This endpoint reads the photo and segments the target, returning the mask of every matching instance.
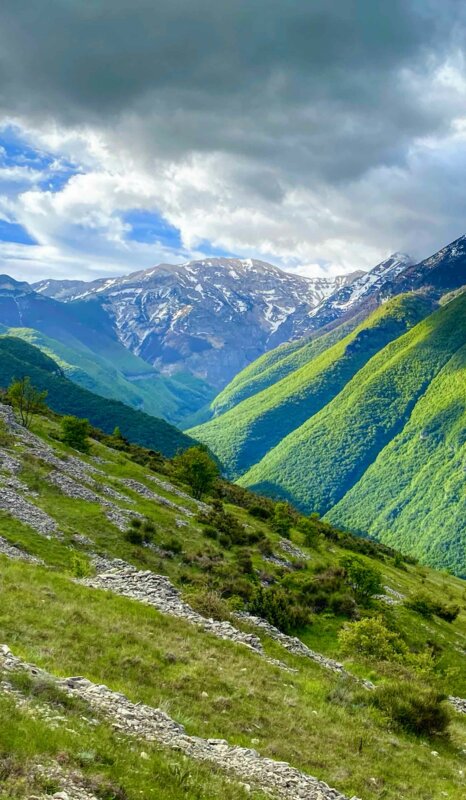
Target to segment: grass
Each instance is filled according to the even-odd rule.
[[[31,793],[59,791],[60,785],[56,779],[47,779],[36,772],[35,767],[39,763],[45,766],[59,763],[64,773],[77,771],[82,774],[84,785],[102,799],[138,800],[142,797],[160,800],[202,800],[223,797],[227,800],[245,800],[246,796],[259,800],[265,796],[258,792],[249,793],[235,782],[227,779],[207,766],[193,762],[175,753],[161,750],[147,742],[127,740],[114,733],[108,724],[102,721],[93,727],[83,717],[84,708],[58,704],[57,710],[63,719],[55,720],[52,728],[37,712],[47,706],[47,693],[42,691],[36,696],[33,684],[26,688],[25,696],[30,698],[30,709],[18,709],[8,696],[0,696],[0,798],[14,800],[29,797]],[[51,707],[57,706],[57,694]],[[87,718],[95,716],[87,711]]]
[[[133,478],[182,505],[196,507],[150,482],[146,469],[119,452],[93,441],[92,454],[104,458],[102,482],[134,498],[134,508],[154,522],[156,545],[175,539],[181,552],[167,559],[148,549],[128,544],[123,533],[108,522],[97,505],[67,498],[47,483],[47,468],[15,446],[14,454],[24,462],[21,478],[40,494],[33,500],[58,521],[65,541],[48,540],[4,514],[0,518],[0,535],[44,559],[46,568],[0,558],[0,638],[18,655],[60,676],[80,674],[124,693],[132,700],[163,708],[192,734],[217,738],[256,749],[264,755],[292,763],[346,793],[370,799],[410,797],[435,800],[445,792],[453,799],[462,797],[460,770],[465,768],[466,719],[456,715],[447,738],[428,740],[395,731],[382,711],[370,705],[337,677],[309,660],[289,655],[275,642],[262,636],[266,653],[298,669],[298,673],[285,673],[242,646],[223,641],[135,601],[74,583],[73,559],[77,551],[85,558],[86,548],[73,546],[73,532],[88,535],[94,550],[123,558],[139,567],[166,574],[187,593],[208,587],[222,591],[225,580],[235,574],[239,546],[224,546],[206,537],[198,520],[186,518],[187,525],[179,529],[174,522],[181,514],[123,488],[119,478]],[[129,799],[143,797],[244,798],[243,790],[212,771],[146,745],[130,744],[116,737],[104,724],[89,730],[74,709],[66,710],[67,723],[48,736],[46,723],[12,711],[3,697],[0,704],[5,719],[0,727],[0,751],[26,764],[65,752],[64,764],[76,765],[76,752],[92,752],[98,755],[79,767],[93,778],[97,774],[123,788]],[[392,557],[381,553],[376,562],[385,583],[407,595],[423,587],[434,596],[461,604],[461,613],[452,625],[436,618],[425,620],[401,606],[393,610],[395,623],[415,648],[423,649],[430,640],[439,650],[437,673],[448,692],[466,697],[463,653],[466,641],[465,584],[457,578],[414,565],[395,566]],[[305,547],[302,534],[293,528],[291,538],[311,556],[305,568],[291,574],[298,585],[337,565],[347,551],[336,541],[322,540],[318,550]],[[345,618],[314,614],[312,624],[298,633],[316,651],[339,658],[338,633]],[[243,508],[229,504],[226,509],[251,530],[265,534],[278,554],[278,536]],[[36,418],[33,428],[62,456],[73,452],[55,440],[59,424],[49,418]],[[255,568],[277,581],[285,579],[280,568],[265,562],[257,545],[248,545]],[[353,671],[380,683],[385,677],[377,664],[347,662]],[[149,753],[149,761],[139,758],[141,749]],[[15,786],[9,796],[22,797]],[[45,700],[33,693],[33,703]],[[221,569],[211,567],[217,557]],[[375,559],[361,555],[371,565]]]

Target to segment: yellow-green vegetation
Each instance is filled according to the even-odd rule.
[[[405,295],[393,299],[381,307],[349,334],[332,345],[335,333],[304,346],[305,363],[267,388],[243,401],[224,414],[190,431],[193,436],[207,444],[218,457],[230,477],[238,477],[259,461],[287,436],[316,414],[344,389],[347,384],[377,352],[425,317],[431,307],[430,301],[415,295]],[[295,360],[304,350],[299,350],[287,358]],[[288,467],[287,462],[283,462],[283,471]],[[302,497],[292,498],[302,502]],[[321,510],[316,503],[315,510]],[[319,347],[325,348],[319,353]]]
[[[66,496],[48,480],[51,468],[16,439],[0,446],[23,465],[17,477],[34,492],[33,502],[56,520],[64,538],[47,538],[0,511],[0,536],[43,560],[44,567],[0,557],[0,639],[21,657],[59,676],[79,674],[127,695],[132,700],[163,708],[192,734],[229,740],[303,769],[347,794],[368,798],[436,800],[444,795],[459,800],[464,792],[466,717],[449,710],[443,695],[466,696],[464,653],[466,645],[465,583],[457,578],[423,567],[382,545],[341,532],[317,518],[303,518],[298,512],[219,480],[210,490],[210,509],[199,510],[195,502],[152,480],[150,476],[187,492],[174,463],[127,444],[121,438],[101,435],[80,458],[102,470],[93,489],[104,498],[106,486],[128,497],[119,506],[142,515],[141,527],[149,537],[135,542],[107,519],[102,505]],[[104,722],[89,727],[80,708],[59,709],[66,718],[51,732],[46,721],[31,716],[0,695],[0,771],[6,761],[6,798],[39,791],[28,776],[29,765],[50,758],[82,770],[95,788],[100,783],[112,787],[105,797],[133,800],[142,797],[243,800],[245,790],[212,771],[160,749],[115,735]],[[261,632],[265,653],[298,670],[286,672],[242,645],[221,640],[187,623],[135,601],[75,582],[93,571],[91,552],[121,558],[139,568],[167,575],[202,613],[231,618],[238,627],[248,628],[232,615],[240,608],[286,615],[277,621],[318,652],[343,659],[348,670],[377,684],[373,693],[305,658],[293,655]],[[61,441],[60,421],[52,417],[35,417],[31,429],[63,457],[79,455]],[[180,520],[180,511],[143,496],[121,480],[134,480],[197,515]],[[360,650],[357,625],[377,626],[380,648],[376,653]],[[408,601],[425,592],[438,604],[430,616],[419,613]],[[29,686],[21,687],[34,705],[51,699]],[[436,613],[447,604],[460,610],[451,623]],[[399,602],[393,606],[372,596],[380,588]],[[283,549],[281,536],[302,555],[291,556]],[[398,698],[394,698],[393,683],[399,686]]]
[[[211,413],[216,416],[223,413],[247,398],[267,388],[306,364],[343,338],[355,328],[361,320],[360,315],[356,315],[350,321],[343,323],[329,333],[321,334],[309,340],[299,340],[286,343],[262,355],[234,377],[232,381],[215,397],[211,404]]]
[[[304,510],[327,513],[329,520],[363,534],[369,532],[381,540],[422,558],[427,563],[465,574],[466,527],[465,523],[464,464],[466,443],[464,439],[466,367],[466,296],[464,292],[378,352],[324,407],[282,440],[238,480],[241,485],[290,500]],[[231,422],[222,433],[234,428]],[[210,423],[220,425],[222,417]],[[224,416],[238,412],[239,406]]]

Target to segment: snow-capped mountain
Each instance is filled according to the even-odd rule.
[[[89,283],[78,281],[42,281],[33,287],[40,294],[64,301],[83,300],[98,300],[110,316],[120,339],[125,346],[166,373],[188,370],[220,388],[241,369],[268,349],[288,340],[307,333],[309,312],[338,289],[351,284],[361,273],[333,278],[310,278],[288,273],[265,262],[251,259],[211,258],[178,265],[163,264],[123,277],[99,280]]]
[[[403,253],[395,253],[368,272],[358,272],[334,278],[309,278],[285,272],[265,262],[253,259],[211,258],[178,265],[162,264],[127,276],[93,281],[42,281],[32,287],[44,298],[51,297],[73,306],[75,300],[92,302],[124,345],[165,374],[189,372],[203,379],[219,390],[236,374],[263,353],[284,342],[312,335],[354,317],[364,318],[369,312],[394,295],[413,290],[429,293],[434,299],[449,290],[466,284],[466,237],[462,237],[419,264]]]
[[[342,318],[346,318],[353,315],[360,308],[365,306],[376,307],[383,299],[382,294],[384,286],[389,296],[391,293],[390,288],[394,283],[397,277],[413,264],[411,257],[403,253],[394,253],[385,260],[377,265],[370,271],[359,276],[350,284],[339,288],[310,312],[310,329],[318,329]]]

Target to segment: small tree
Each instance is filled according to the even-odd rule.
[[[88,437],[90,430],[88,419],[83,419],[73,416],[64,416],[61,421],[61,427],[62,441],[69,446],[75,449],[85,453],[89,452],[89,444]]]
[[[210,490],[219,474],[219,469],[217,465],[209,455],[205,447],[201,446],[195,446],[188,449],[181,454],[175,457],[174,461],[176,473],[180,479],[190,487],[194,498],[199,500]]]
[[[292,519],[289,507],[286,502],[277,502],[274,507],[273,516],[272,515],[271,525],[274,531],[275,531],[285,538],[289,538],[290,532],[292,525]]]
[[[7,392],[7,397],[18,414],[23,426],[29,429],[34,415],[45,410],[45,399],[47,396],[47,391],[39,392],[31,383],[30,378],[27,376],[11,382]]]
[[[383,593],[383,588],[380,571],[375,568],[370,566],[358,558],[352,557],[348,557],[341,560],[341,565],[345,570],[347,582],[354,590],[359,599],[363,601],[368,601],[372,596]]]
[[[317,550],[322,538],[317,526],[317,520],[313,515],[310,519],[304,516],[300,518],[297,528],[303,533],[306,546]]]

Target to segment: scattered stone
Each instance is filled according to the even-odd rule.
[[[229,640],[244,645],[264,656],[260,638],[252,634],[243,633],[233,626],[230,622],[208,619],[192,609],[187,603],[182,600],[179,592],[166,576],[156,574],[150,571],[141,571],[122,560],[116,559],[109,559],[99,556],[93,556],[93,563],[97,571],[96,576],[79,580],[80,583],[93,588],[107,589],[119,595],[128,597],[152,606],[164,613],[183,619],[224,640]]]
[[[193,517],[196,515],[191,510],[179,505],[168,499],[154,492],[143,484],[133,479],[120,479],[123,485],[147,499],[152,500],[159,504],[170,508],[189,517]]]
[[[171,483],[163,480],[156,476],[152,475],[148,475],[147,477],[161,488],[174,495],[191,502],[201,511],[206,513],[211,510],[212,507],[208,504],[194,498]]]
[[[0,488],[0,509],[5,511],[13,517],[30,526],[39,534],[48,538],[52,536],[61,537],[56,521],[45,512],[25,499],[17,490],[6,488]]]
[[[31,563],[43,565],[44,563],[41,559],[29,554],[18,547],[10,544],[9,542],[2,537],[0,537],[0,553],[9,557],[9,558],[21,560]]]
[[[310,560],[310,556],[290,541],[282,538],[279,543],[282,550],[288,555],[295,558],[306,561]]]
[[[286,635],[277,628],[263,619],[245,612],[237,612],[235,616],[239,619],[243,620],[261,629],[272,638],[280,643],[286,650],[294,655],[303,656],[317,663],[321,666],[335,673],[355,679],[353,675],[346,670],[344,666],[335,660],[322,655],[308,648],[299,638]],[[367,689],[374,689],[374,684],[369,681],[362,680],[360,681]]]
[[[174,749],[193,759],[209,763],[272,793],[283,800],[296,800],[302,798],[308,800],[346,800],[345,796],[318,779],[300,771],[285,762],[279,762],[261,756],[256,750],[232,745],[222,739],[205,739],[187,735],[184,727],[172,719],[164,711],[140,703],[134,704],[123,694],[111,691],[108,687],[95,684],[82,677],[73,677],[60,680],[52,678],[56,684],[70,694],[86,701],[94,712],[102,714],[117,730],[126,735],[148,741],[157,742],[166,747]],[[7,671],[25,670],[32,674],[51,679],[47,673],[23,662],[12,654],[8,647],[0,645],[0,667]]]

